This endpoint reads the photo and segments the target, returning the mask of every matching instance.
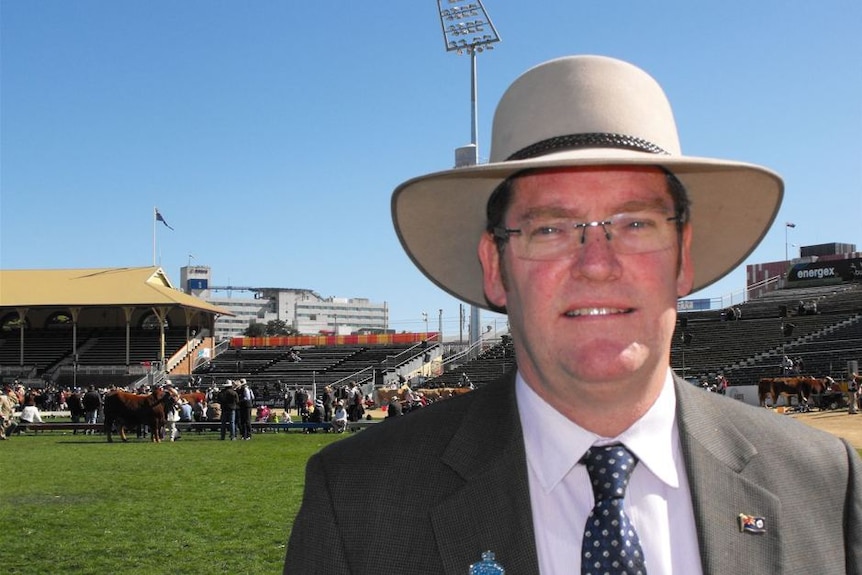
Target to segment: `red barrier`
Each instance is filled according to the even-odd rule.
[[[318,335],[283,336],[273,337],[239,337],[231,338],[230,347],[235,349],[244,348],[299,347],[315,346],[319,347],[338,346],[391,345],[397,345],[419,343],[424,340],[437,341],[438,337],[437,332],[414,332],[410,333],[382,334]]]

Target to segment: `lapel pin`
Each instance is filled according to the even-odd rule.
[[[740,532],[745,532],[755,534],[762,534],[766,532],[765,523],[765,518],[740,513],[738,519]]]
[[[469,575],[505,575],[505,570],[501,565],[495,561],[495,554],[491,551],[486,551],[482,553],[482,560],[476,563],[471,564],[469,570]]]

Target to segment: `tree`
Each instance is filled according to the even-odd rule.
[[[266,325],[265,331],[268,336],[286,336],[297,335],[298,331],[293,327],[288,325],[282,320],[271,320]]]
[[[270,320],[265,325],[257,322],[250,324],[248,328],[244,331],[244,335],[248,337],[281,336],[285,336],[298,335],[298,331],[293,327],[288,325],[282,320]]]
[[[242,333],[248,337],[262,337],[266,335],[266,328],[263,324],[257,323],[251,323],[247,329]]]

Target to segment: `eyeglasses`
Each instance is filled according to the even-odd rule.
[[[588,222],[577,222],[567,218],[551,217],[542,217],[530,220],[520,228],[493,228],[494,236],[500,240],[509,241],[513,236],[519,238],[519,242],[511,242],[515,256],[525,260],[551,261],[572,257],[585,242],[587,229],[600,227],[613,250],[619,254],[636,254],[660,251],[671,247],[675,241],[675,231],[673,226],[666,225],[670,222],[681,222],[682,218],[679,214],[668,217],[666,211],[656,211],[651,210],[616,214],[604,220]]]

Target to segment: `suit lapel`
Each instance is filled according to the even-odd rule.
[[[525,452],[515,398],[514,373],[491,385],[482,393],[476,393],[476,399],[444,453],[442,460],[464,479],[463,486],[432,509],[430,515],[445,572],[453,575],[466,573],[469,565],[480,560],[482,551],[494,551],[498,562],[510,573],[538,573]]]
[[[677,408],[681,445],[691,491],[704,573],[781,573],[781,524],[780,502],[776,496],[744,476],[745,468],[757,454],[757,449],[734,423],[719,411],[704,391],[677,379]],[[740,530],[739,513],[764,518],[766,529],[765,533],[758,534]]]

